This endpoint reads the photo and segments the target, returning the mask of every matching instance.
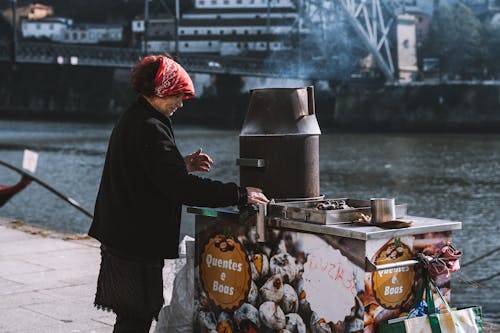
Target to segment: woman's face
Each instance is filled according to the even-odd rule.
[[[179,108],[183,106],[183,93],[180,94],[162,97],[153,97],[149,99],[150,102],[153,107],[164,115],[169,116],[173,115],[175,111]]]

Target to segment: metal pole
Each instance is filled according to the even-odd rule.
[[[179,44],[179,33],[180,15],[180,11],[179,0],[176,0],[175,3],[175,56],[177,59],[180,55]]]
[[[302,57],[301,28],[301,24],[304,17],[303,5],[302,0],[298,0],[299,10],[299,14],[297,32],[297,36],[298,56],[298,73],[299,77],[301,76],[303,65],[302,61]]]
[[[89,217],[93,219],[93,214],[86,210],[75,200],[70,197],[68,197],[63,194],[46,183],[33,175],[6,162],[0,160],[0,165],[2,165],[36,182],[57,196],[70,204]]]
[[[271,4],[271,0],[268,0],[267,3],[267,52],[270,52],[270,34],[271,36],[270,27],[270,18]]]
[[[143,44],[144,42],[143,49],[144,53],[147,54],[148,52],[148,48],[147,44],[148,38],[147,33],[148,35],[148,31],[149,11],[149,0],[145,0],[144,3],[144,29]]]
[[[12,30],[11,51],[11,64],[14,69],[16,65],[17,42],[17,24],[16,20],[17,12],[16,10],[17,6],[17,0],[11,0],[12,21]]]

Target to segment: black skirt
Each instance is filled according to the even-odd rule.
[[[162,269],[165,262],[161,259],[151,259],[135,258],[124,255],[102,244],[101,249],[101,264],[97,284],[97,289],[94,304],[97,308],[113,312],[119,315],[148,319],[157,318],[164,301],[163,296],[163,286]]]

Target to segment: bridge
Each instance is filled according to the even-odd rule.
[[[328,45],[329,40],[324,37],[331,38],[338,32],[330,30],[333,22],[337,20],[340,12],[344,14],[366,47],[367,51],[371,53],[379,69],[389,83],[395,80],[395,68],[388,38],[389,32],[395,20],[395,15],[401,12],[399,2],[404,0],[304,0],[299,2],[299,8],[304,19],[304,25],[298,19],[295,25],[299,30],[303,28],[311,33],[319,32],[323,39],[319,44]],[[328,51],[316,62],[302,55],[303,51],[299,48],[300,56],[284,60],[250,58],[238,56],[226,56],[191,54],[181,54],[176,60],[190,71],[196,73],[227,74],[247,76],[307,79],[333,79],[333,71],[328,70],[332,56]],[[20,41],[17,45],[15,55],[16,62],[21,63],[56,64],[62,65],[119,68],[130,68],[142,55],[139,49],[111,47]],[[11,60],[11,54],[9,46],[5,44],[0,44],[0,62],[5,62]],[[320,16],[320,21],[313,19]]]
[[[131,68],[140,58],[143,54],[139,49],[98,46],[74,45],[45,42],[27,42],[23,41],[18,43],[16,50],[16,63],[25,64],[51,64],[65,66],[81,66],[115,68]],[[182,54],[175,59],[180,63],[190,72],[214,74],[226,74],[247,76],[287,78],[310,79],[329,79],[328,75],[320,75],[326,71],[313,71],[314,67],[319,66],[310,62],[297,66],[290,62],[276,60],[226,56],[191,54]],[[11,54],[10,47],[6,44],[0,44],[0,62],[11,62]],[[319,72],[319,75],[311,76],[315,72]]]

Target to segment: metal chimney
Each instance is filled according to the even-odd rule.
[[[240,186],[259,186],[269,198],[282,199],[300,199],[320,197],[319,178],[319,136],[321,132],[315,114],[314,95],[313,86],[298,88],[271,88],[251,90],[249,106],[240,135],[240,157],[238,161],[240,168]]]

